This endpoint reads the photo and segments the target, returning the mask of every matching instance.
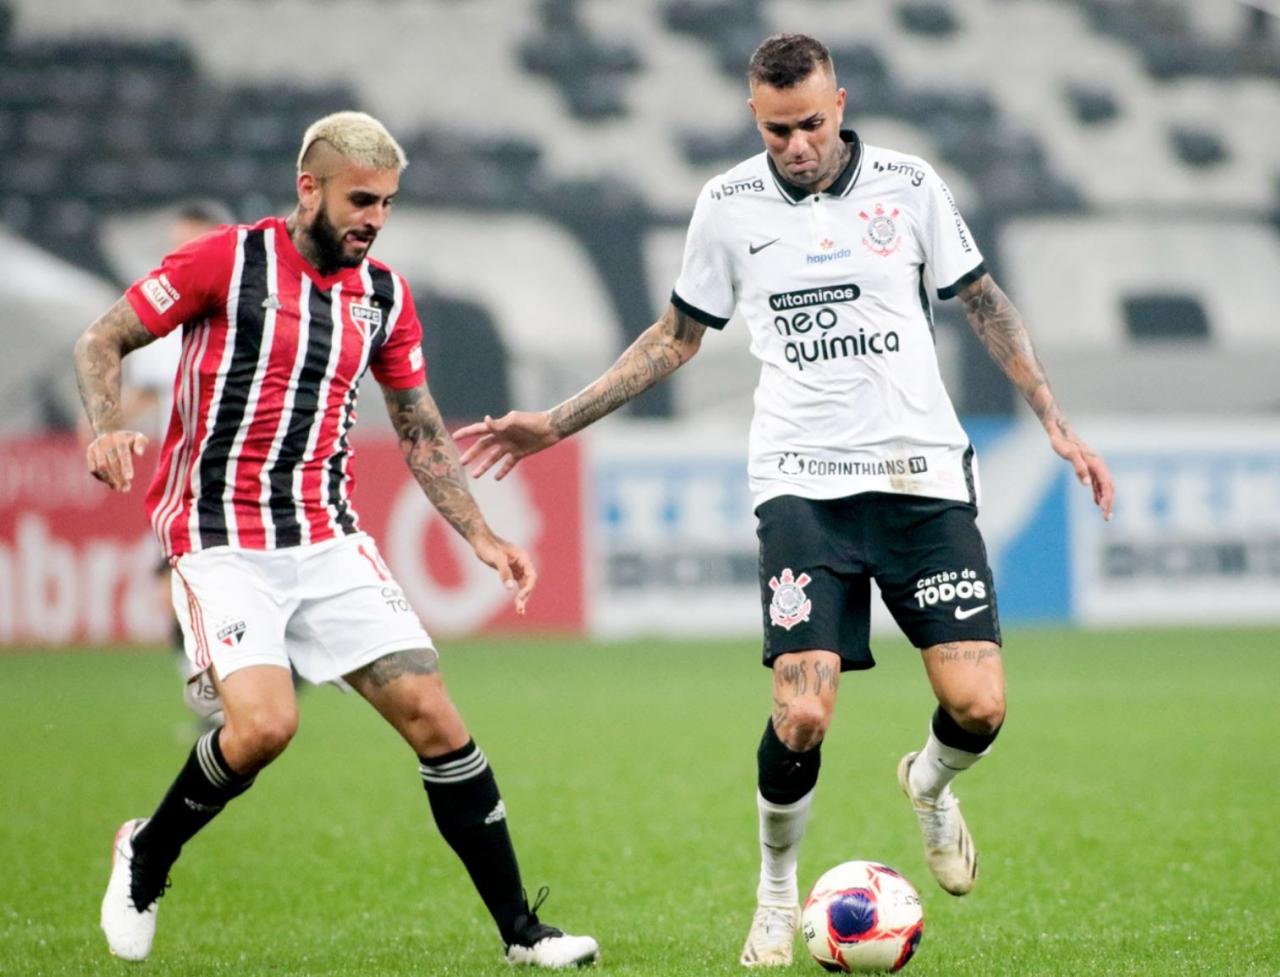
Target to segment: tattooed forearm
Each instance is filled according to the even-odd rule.
[[[122,297],[80,337],[74,348],[74,365],[80,396],[95,434],[99,435],[121,428],[123,421],[120,407],[122,380],[122,359],[124,355],[153,341],[155,337],[146,329],[127,300]]]
[[[561,438],[569,436],[608,414],[659,382],[691,358],[699,347],[705,327],[670,305],[662,319],[641,334],[606,373],[590,386],[551,410],[551,426]]]
[[[463,537],[469,540],[485,528],[484,520],[468,488],[456,447],[446,430],[437,406],[424,385],[404,390],[384,389],[384,396],[393,426],[398,434],[401,451],[410,470],[432,504]]]
[[[1037,355],[1020,313],[989,274],[984,274],[981,278],[967,286],[960,293],[969,323],[994,360],[1011,380],[1046,428],[1054,426],[1065,435],[1069,429],[1050,388],[1045,370]]]
[[[352,677],[366,680],[375,687],[384,687],[394,680],[406,674],[423,675],[433,674],[439,672],[439,654],[434,648],[427,648],[390,653],[357,670]]]

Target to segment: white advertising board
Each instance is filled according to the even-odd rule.
[[[1070,493],[1069,517],[1074,619],[1085,625],[1251,623],[1280,621],[1280,419],[1234,417],[1218,421],[1197,419],[1090,424],[1090,438],[1107,459],[1118,486],[1115,517],[1109,525],[1098,518],[1085,493]]]

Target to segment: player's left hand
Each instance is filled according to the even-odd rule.
[[[515,603],[517,614],[525,614],[528,600],[537,582],[537,572],[530,556],[525,550],[494,535],[489,535],[476,540],[473,544],[477,557],[497,571],[505,587],[516,592]]]
[[[1094,502],[1108,521],[1112,518],[1115,487],[1105,461],[1069,428],[1049,431],[1050,444],[1054,451],[1071,464],[1081,484],[1091,488]]]
[[[134,476],[133,457],[143,455],[150,439],[136,431],[122,430],[109,432],[95,438],[86,448],[86,462],[89,472],[117,492],[129,492]]]

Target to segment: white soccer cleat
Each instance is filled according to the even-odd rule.
[[[754,913],[750,930],[741,954],[740,963],[748,967],[762,967],[785,966],[792,964],[794,938],[800,922],[800,910],[798,906],[775,906],[759,905]]]
[[[541,926],[542,930],[551,931],[535,939],[529,946],[514,942],[506,947],[505,960],[514,965],[527,965],[555,969],[598,964],[600,955],[597,941],[591,937],[565,934],[554,927]]]
[[[117,831],[113,843],[112,870],[101,908],[100,925],[105,934],[112,954],[125,960],[142,961],[149,955],[155,933],[158,895],[140,911],[135,904],[132,891],[133,861],[132,839],[148,819],[127,820]]]
[[[952,895],[963,896],[972,890],[976,883],[978,874],[978,854],[954,795],[948,786],[936,802],[914,796],[910,788],[909,771],[918,753],[913,751],[902,758],[897,769],[898,782],[911,802],[922,830],[927,864],[940,886]]]

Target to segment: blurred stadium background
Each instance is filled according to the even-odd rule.
[[[82,475],[69,347],[76,335],[165,251],[176,204],[212,197],[245,222],[291,207],[295,148],[305,124],[328,110],[357,106],[385,119],[411,155],[395,216],[374,253],[410,276],[423,311],[431,385],[447,416],[458,419],[549,405],[587,382],[657,315],[678,269],[684,226],[702,182],[760,146],[744,104],[743,66],[760,38],[777,29],[809,30],[830,43],[849,99],[848,120],[869,140],[929,157],[947,177],[997,276],[1026,314],[1066,412],[1109,457],[1120,485],[1117,520],[1104,531],[951,303],[937,306],[939,358],[983,463],[984,528],[993,553],[1005,621],[1097,625],[1273,621],[1280,617],[1280,34],[1276,3],[1229,0],[383,0],[133,0],[127,15],[95,0],[2,0],[0,21],[0,290],[0,643],[144,642],[164,633],[143,569],[153,557],[138,497],[114,499]],[[547,575],[528,629],[591,634],[752,634],[756,627],[754,536],[742,468],[754,369],[740,327],[709,339],[695,365],[506,486],[479,486],[500,527],[538,552]],[[379,399],[366,394],[357,501],[429,626],[442,635],[515,627],[500,591],[471,565],[420,502],[389,443]]]
[[[1273,977],[1279,971],[1274,700],[1280,620],[1280,6],[1272,0],[102,0],[0,0],[0,652],[0,847],[8,858],[0,910],[0,975],[101,974],[105,952],[94,926],[111,830],[159,797],[193,736],[161,645],[169,632],[140,495],[113,497],[85,474],[70,353],[75,336],[169,248],[176,208],[195,198],[216,200],[245,222],[292,207],[296,144],[315,116],[353,106],[383,117],[411,155],[394,215],[374,252],[409,277],[419,298],[432,391],[454,420],[552,404],[586,383],[659,313],[677,273],[686,221],[703,181],[760,147],[746,111],[743,68],[756,43],[775,29],[808,30],[831,44],[853,124],[867,140],[924,155],[946,176],[996,275],[1026,315],[1066,413],[1109,459],[1119,485],[1116,520],[1105,526],[950,303],[935,306],[940,362],[982,463],[984,529],[1000,589],[1015,725],[964,796],[985,860],[982,894],[959,902],[922,886],[930,930],[912,972],[943,975]],[[753,651],[759,632],[754,526],[743,476],[754,367],[735,323],[685,370],[607,422],[475,490],[498,529],[533,550],[543,577],[527,619],[430,510],[404,470],[375,390],[366,390],[358,441],[356,505],[410,598],[446,650],[451,687],[500,772],[529,880],[556,885],[555,922],[600,935],[610,973],[634,977],[732,974],[755,874],[752,748],[769,695]],[[480,905],[429,824],[413,776],[369,712],[319,692],[303,702],[303,733],[283,764],[183,857],[150,973],[338,974],[501,973]],[[891,773],[932,706],[912,655],[883,618],[878,668],[846,691],[801,882],[844,857],[879,857],[926,881],[919,847]]]

